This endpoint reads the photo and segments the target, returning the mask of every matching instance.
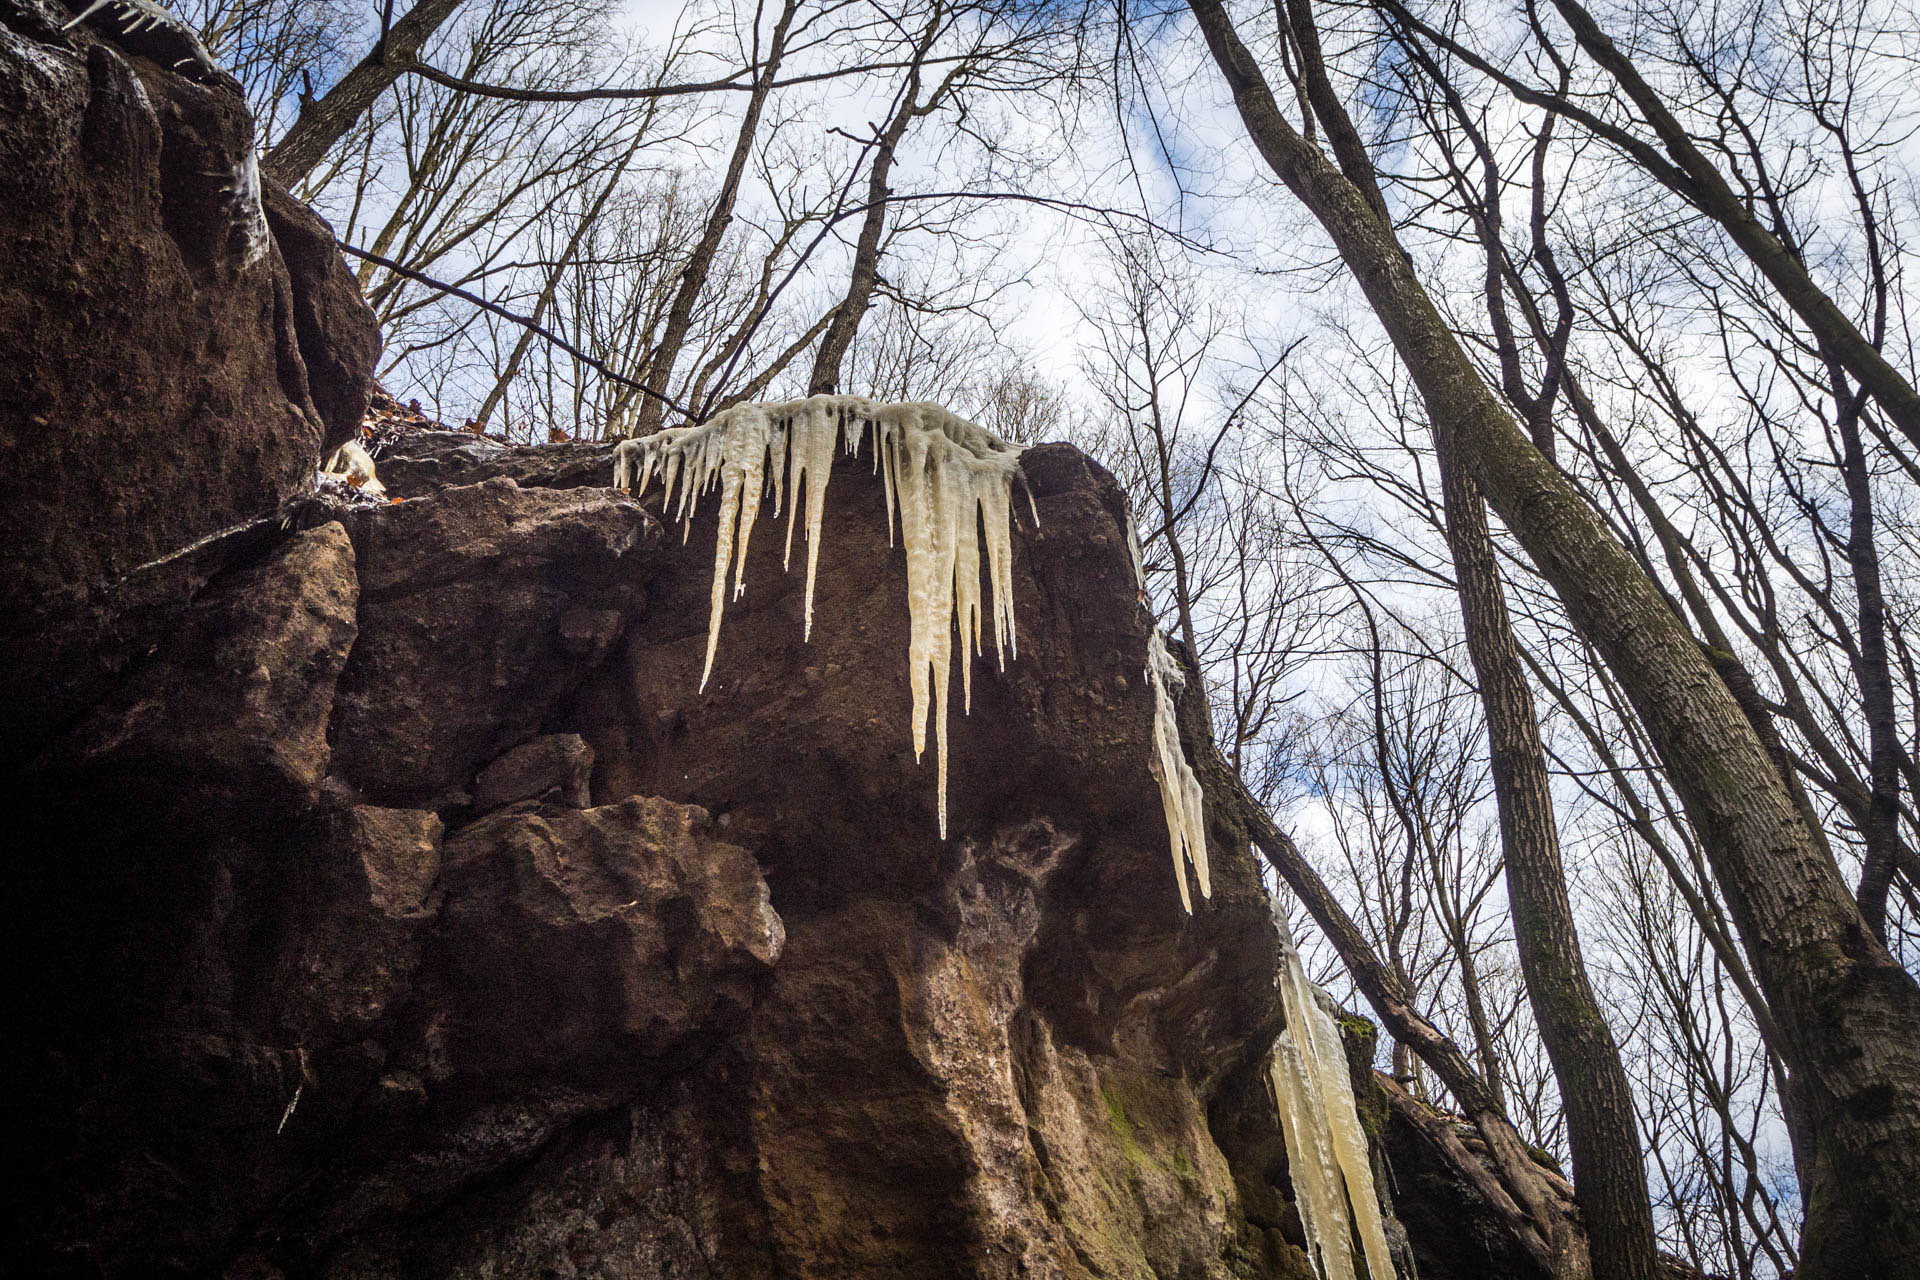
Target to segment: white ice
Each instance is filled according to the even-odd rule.
[[[1145,674],[1154,695],[1153,751],[1149,758],[1149,769],[1159,785],[1168,829],[1175,877],[1183,907],[1190,913],[1192,908],[1183,861],[1193,867],[1203,897],[1210,897],[1210,874],[1206,841],[1202,787],[1184,755],[1175,711],[1175,698],[1185,679],[1156,627],[1149,639]]]
[[[378,478],[373,460],[364,447],[356,440],[349,440],[341,445],[321,466],[321,476],[339,476],[352,487],[371,497],[384,497],[386,491]]]
[[[787,515],[783,561],[790,569],[794,527],[801,526],[807,545],[803,633],[809,638],[828,483],[836,446],[857,455],[870,427],[876,442],[874,466],[882,481],[891,545],[896,518],[907,561],[910,626],[909,667],[913,705],[911,733],[917,759],[924,754],[930,712],[936,745],[939,829],[946,836],[949,683],[954,629],[958,627],[962,649],[963,712],[971,708],[971,655],[984,653],[985,607],[980,588],[980,536],[984,536],[996,660],[1017,652],[1012,599],[1011,496],[1020,448],[933,404],[882,404],[862,397],[819,395],[792,402],[735,406],[708,421],[622,442],[616,449],[615,487],[643,493],[657,475],[664,489],[664,509],[682,522],[684,539],[701,496],[718,488],[720,508],[702,689],[712,675],[726,602],[741,595],[749,541],[765,496]],[[1183,753],[1172,701],[1184,678],[1156,631],[1149,642],[1146,674],[1155,698],[1152,752],[1147,763],[1161,790],[1181,902],[1192,910],[1183,863],[1192,864],[1203,895],[1211,896],[1201,788]],[[1143,585],[1137,538],[1128,529],[1136,582]]]
[[[242,267],[250,267],[265,257],[271,244],[271,237],[263,206],[263,196],[257,153],[249,146],[245,157],[236,167],[230,181],[224,189],[231,201],[233,214],[242,223],[244,243]]]
[[[910,623],[909,666],[913,704],[912,739],[917,759],[924,755],[929,711],[934,719],[940,835],[946,836],[949,678],[955,626],[962,644],[963,710],[970,709],[971,655],[983,653],[980,530],[984,531],[996,658],[1003,669],[1007,654],[1016,652],[1012,598],[1011,495],[1020,449],[976,425],[931,404],[884,404],[861,397],[821,395],[784,403],[736,406],[705,422],[623,442],[616,450],[616,487],[644,492],[656,474],[662,479],[666,507],[688,527],[701,495],[718,486],[720,507],[707,648],[701,687],[711,678],[732,570],[732,598],[741,595],[750,538],[765,495],[788,513],[785,558],[790,566],[794,523],[801,523],[808,546],[803,628],[809,638],[826,494],[836,445],[857,454],[870,427],[875,441],[875,468],[882,477],[891,542],[896,517],[906,556]]]
[[[1371,1280],[1394,1280],[1395,1274],[1373,1180],[1366,1136],[1360,1122],[1339,1027],[1322,1005],[1318,990],[1308,979],[1278,904],[1273,912],[1282,947],[1280,987],[1288,1025],[1275,1044],[1269,1068],[1281,1116],[1295,1198],[1318,1274],[1324,1280],[1356,1280],[1348,1212],[1350,1206]]]

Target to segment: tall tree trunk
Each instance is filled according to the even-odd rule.
[[[909,85],[900,106],[879,137],[872,162],[866,196],[866,207],[858,236],[847,289],[818,348],[807,386],[809,394],[833,393],[838,390],[843,362],[875,291],[890,189],[888,183],[897,148],[912,120],[914,101],[919,81],[918,65],[910,71]]]
[[[937,3],[914,49],[897,109],[877,136],[867,190],[866,207],[854,254],[848,287],[821,342],[809,380],[809,394],[832,393],[838,389],[842,365],[877,285],[882,236],[885,228],[890,175],[899,144],[914,120],[933,111],[964,68],[964,63],[956,64],[923,104],[919,101],[924,63],[947,20],[946,5]]]
[[[661,426],[672,372],[686,341],[695,307],[710,275],[712,266],[732,221],[739,190],[757,138],[758,125],[784,57],[790,28],[798,9],[798,0],[784,0],[736,135],[736,140],[723,181],[697,242],[684,267],[657,342],[649,354],[642,383],[649,392],[640,404],[634,435],[649,435]]]
[[[1847,552],[1856,592],[1858,644],[1855,666],[1869,738],[1869,799],[1861,829],[1865,859],[1855,898],[1870,930],[1885,944],[1887,900],[1896,868],[1900,788],[1897,713],[1886,639],[1885,605],[1875,536],[1872,482],[1860,431],[1862,404],[1836,375],[1834,383],[1841,399],[1837,424],[1843,445],[1842,469],[1851,507]]]
[[[1596,1280],[1655,1280],[1657,1272],[1654,1226],[1631,1090],[1618,1049],[1588,981],[1564,876],[1547,769],[1531,694],[1514,637],[1480,493],[1456,456],[1455,442],[1436,432],[1447,525],[1466,637],[1485,714],[1511,913],[1527,992],[1559,1086],[1573,1161],[1575,1194],[1587,1232],[1590,1256]]]
[[[421,0],[386,31],[374,48],[319,99],[305,101],[292,127],[260,161],[264,172],[291,189],[299,184],[416,58],[419,50],[459,7],[463,0]]]
[[[1251,138],[1269,166],[1327,231],[1417,385],[1437,430],[1450,435],[1480,488],[1561,599],[1572,621],[1614,671],[1654,744],[1705,847],[1757,976],[1784,1034],[1783,1057],[1808,1083],[1820,1158],[1834,1173],[1810,1201],[1802,1280],[1841,1276],[1911,1277],[1920,1271],[1920,988],[1874,939],[1831,859],[1807,826],[1750,724],[1655,585],[1561,473],[1543,458],[1490,391],[1360,191],[1289,124],[1218,0],[1188,0]],[[1822,1219],[1846,1204],[1859,1230],[1824,1232]]]

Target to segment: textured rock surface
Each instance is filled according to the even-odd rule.
[[[438,807],[461,796],[481,766],[541,731],[612,646],[617,631],[585,639],[565,621],[579,610],[624,619],[638,613],[644,598],[640,552],[656,529],[636,506],[605,489],[565,491],[522,489],[507,479],[496,479],[353,515],[365,600],[360,637],[344,674],[333,734],[339,772],[382,803]]]
[[[499,460],[531,487],[488,473],[278,540],[214,577],[181,624],[35,777],[39,826],[72,839],[76,798],[87,797],[86,860],[49,869],[31,943],[61,1050],[25,1064],[48,1172],[24,1229],[43,1252],[113,1273],[268,1264],[294,1274],[400,1274],[443,1255],[478,1275],[568,1264],[613,1275],[1287,1274],[1288,1254],[1248,1218],[1207,1109],[1226,1082],[1247,1080],[1277,1025],[1273,934],[1247,857],[1222,857],[1213,901],[1181,913],[1146,755],[1150,697],[1139,676],[1148,620],[1133,599],[1113,483],[1071,450],[1034,450],[1027,467],[1040,514],[1016,535],[1021,656],[1002,674],[977,664],[974,712],[955,725],[953,840],[934,834],[932,772],[908,745],[904,586],[865,463],[841,464],[810,646],[798,637],[798,582],[780,572],[776,539],[757,545],[707,693],[696,690],[714,529],[709,516],[683,547],[630,498],[565,484],[578,462],[551,447]],[[466,792],[477,773],[561,783],[557,805],[482,783],[480,806]],[[245,784],[266,740],[283,744],[272,789]],[[197,812],[204,836],[153,827],[160,812]],[[564,793],[592,744],[591,796]],[[262,636],[285,661],[260,678]],[[71,963],[84,935],[98,958]]]
[[[120,687],[61,748],[62,763],[91,772],[110,771],[135,782],[160,779],[168,790],[193,797],[180,819],[232,827],[235,814],[249,808],[267,812],[296,812],[315,799],[330,762],[326,733],[338,678],[355,638],[359,587],[352,545],[340,523],[330,523],[288,539],[259,562],[218,578],[186,611],[179,625],[151,658],[136,662]]]
[[[0,476],[0,543],[7,547],[8,571],[0,577],[0,723],[8,748],[87,707],[165,616],[205,580],[193,566],[106,592],[107,582],[214,531],[265,513],[310,482],[325,435],[344,435],[364,403],[378,332],[319,219],[286,201],[271,233],[250,175],[254,128],[237,85],[218,74],[202,84],[106,42],[89,26],[59,33],[68,12],[42,0],[0,0],[0,435],[9,463]]]
[[[553,734],[537,738],[509,751],[482,770],[473,787],[473,806],[479,813],[522,801],[548,797],[576,808],[587,808],[590,803],[589,781],[594,758],[592,749],[577,734]]]
[[[292,198],[271,179],[263,179],[263,205],[269,232],[288,270],[294,331],[307,376],[311,400],[325,427],[320,450],[322,458],[358,435],[368,407],[381,346],[380,333],[353,277],[336,246],[332,227],[308,207]]]
[[[8,933],[42,1033],[13,1042],[16,1119],[38,1176],[11,1229],[41,1269],[130,1276],[171,1269],[234,1275],[968,1276],[1307,1277],[1262,1058],[1278,1023],[1275,939],[1242,835],[1216,822],[1214,897],[1181,912],[1147,758],[1151,696],[1140,676],[1149,619],[1134,598],[1114,482],[1072,449],[1040,447],[1023,462],[1040,520],[1022,513],[1014,547],[1020,654],[1003,673],[976,659],[973,713],[955,721],[951,840],[935,836],[933,771],[910,751],[903,572],[864,459],[837,464],[811,644],[799,638],[799,580],[781,572],[777,537],[757,539],[708,690],[699,692],[714,526],[708,513],[684,545],[632,498],[574,484],[584,464],[564,446],[484,455],[409,497],[231,551],[174,629],[22,782],[14,806],[36,857]],[[1454,1229],[1459,1189],[1423,1165],[1423,1230]]]
[[[228,186],[252,127],[217,72],[191,83],[58,24],[38,0],[0,0],[0,343],[0,414],[19,463],[10,475],[0,796],[17,849],[0,934],[22,1004],[0,1049],[18,1178],[1,1227],[22,1275],[262,1277],[1307,1277],[1262,1059],[1279,1025],[1275,938],[1244,834],[1214,815],[1213,898],[1181,911],[1148,755],[1152,697],[1141,676],[1150,621],[1134,590],[1117,486],[1071,448],[1030,449],[1014,547],[1020,654],[1002,673],[977,660],[972,713],[953,724],[951,840],[935,834],[933,766],[911,753],[904,572],[867,459],[837,462],[810,644],[768,519],[728,614],[713,682],[700,691],[715,519],[663,537],[657,506],[610,492],[608,449],[584,444],[511,449],[451,432],[407,436],[380,467],[397,505],[311,503],[121,581],[132,566],[279,503],[358,412],[376,343],[315,221],[269,191],[265,227]],[[1443,1169],[1423,1179],[1422,1223],[1452,1220]]]

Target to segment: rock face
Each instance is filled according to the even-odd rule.
[[[250,127],[220,76],[176,77],[25,0],[0,0],[0,274],[11,477],[7,720],[0,786],[17,852],[0,931],[22,1005],[4,1042],[8,1133],[19,1168],[4,1230],[20,1274],[87,1276],[1113,1277],[1308,1277],[1263,1059],[1279,1025],[1275,937],[1243,832],[1212,814],[1213,896],[1182,912],[1149,757],[1152,696],[1141,675],[1151,620],[1136,598],[1115,482],[1071,448],[1030,449],[1013,564],[1020,654],[1002,672],[977,659],[971,714],[953,724],[949,840],[935,834],[933,768],[910,751],[905,578],[866,459],[837,463],[810,643],[801,638],[801,579],[782,572],[777,537],[756,540],[708,688],[700,690],[715,519],[664,537],[657,504],[610,492],[607,449],[583,444],[511,450],[445,432],[409,435],[380,466],[396,505],[311,503],[123,580],[141,561],[279,503],[366,399],[374,341],[312,217],[271,192],[264,209],[210,182],[244,158]],[[1498,1249],[1470,1233],[1423,1254],[1469,1269]],[[1459,1221],[1436,1174],[1420,1222],[1444,1237]],[[1357,1046],[1356,1079],[1378,1132],[1385,1114]]]
[[[547,798],[582,809],[590,806],[589,782],[594,758],[592,749],[577,734],[554,734],[536,738],[505,753],[480,773],[473,786],[473,804],[476,811],[484,812],[521,801]]]
[[[111,588],[126,573],[214,531],[267,513],[310,482],[320,451],[358,428],[379,347],[377,329],[321,220],[280,193],[263,190],[253,159],[254,128],[238,85],[218,72],[189,79],[144,56],[170,47],[150,29],[110,42],[108,13],[62,34],[69,12],[44,0],[0,0],[0,437],[9,463],[0,476],[0,535],[9,566],[0,583],[0,728],[24,733],[85,708],[129,655],[116,649],[141,611],[178,605],[199,582],[157,579]]]
[[[1002,673],[977,658],[973,712],[954,727],[950,841],[935,835],[933,770],[910,752],[902,552],[887,547],[878,483],[861,459],[838,464],[810,644],[799,638],[800,581],[781,572],[777,539],[758,539],[706,693],[699,692],[714,521],[662,538],[656,509],[599,487],[562,487],[581,467],[570,448],[503,452],[490,464],[258,546],[235,544],[165,641],[27,774],[18,805],[37,852],[33,891],[8,930],[37,1007],[12,1077],[37,1177],[14,1230],[43,1269],[83,1274],[768,1276],[1308,1276],[1262,1061],[1277,1027],[1276,942],[1241,833],[1216,821],[1214,895],[1181,912],[1148,758],[1151,694],[1140,677],[1149,620],[1134,598],[1114,482],[1074,450],[1049,445],[1023,459],[1040,521],[1022,516],[1014,547],[1020,654]],[[1427,1173],[1426,1254],[1472,1261],[1499,1246],[1464,1227],[1442,1169]]]
[[[683,547],[643,505],[603,488],[544,488],[527,457],[503,458],[527,483],[488,473],[232,553],[174,630],[31,774],[39,828],[88,851],[47,871],[26,957],[59,1053],[23,1064],[47,1175],[22,1231],[42,1256],[113,1274],[271,1266],[289,1274],[406,1275],[453,1256],[456,1273],[517,1274],[565,1256],[586,1273],[747,1275],[1284,1274],[1301,1259],[1247,1214],[1207,1109],[1230,1088],[1246,1089],[1277,1026],[1274,935],[1247,855],[1219,858],[1213,900],[1181,913],[1147,759],[1151,696],[1140,676],[1149,620],[1133,597],[1115,486],[1076,452],[1047,447],[1025,463],[1040,517],[1016,535],[1020,655],[1001,675],[981,659],[972,714],[954,729],[952,840],[935,835],[932,773],[909,749],[904,578],[865,463],[843,462],[822,560],[813,644],[799,639],[799,579],[782,574],[775,539],[756,545],[709,690],[697,691],[714,532],[709,515]],[[557,479],[576,459],[545,448]]]

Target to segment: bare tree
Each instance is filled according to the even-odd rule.
[[[1832,1188],[1809,1205],[1809,1231],[1844,1202],[1885,1227],[1856,1246],[1889,1276],[1920,1248],[1920,989],[1876,942],[1749,722],[1647,574],[1512,420],[1444,322],[1361,187],[1288,122],[1252,55],[1217,0],[1192,0],[1191,7],[1251,137],[1267,163],[1327,230],[1422,392],[1436,430],[1456,441],[1483,491],[1624,685],[1694,819],[1784,1035],[1789,1065],[1813,1082],[1822,1162],[1829,1162]]]

